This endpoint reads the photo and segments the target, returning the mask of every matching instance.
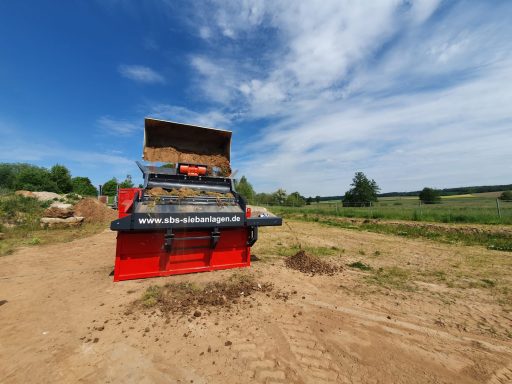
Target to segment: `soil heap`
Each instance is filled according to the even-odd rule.
[[[74,207],[75,215],[83,217],[86,222],[106,222],[115,220],[117,217],[117,213],[113,210],[97,200],[93,198],[85,198],[77,203]]]
[[[173,147],[148,147],[144,148],[144,159],[159,159],[151,161],[164,161],[176,163],[185,163],[205,165],[208,166],[208,170],[211,175],[212,167],[219,167],[221,176],[229,176],[231,173],[230,163],[228,158],[219,154],[204,154],[181,151]]]
[[[258,283],[251,277],[242,277],[226,281],[211,282],[202,287],[189,283],[169,283],[162,287],[154,286],[149,287],[145,293],[142,299],[135,302],[135,306],[142,306],[143,308],[156,307],[164,314],[178,313],[183,314],[191,313],[198,308],[208,309],[213,307],[228,308],[240,300],[258,292],[266,293],[272,291],[273,287],[272,283]]]
[[[183,198],[199,196],[203,195],[206,196],[210,196],[222,198],[233,197],[231,193],[223,193],[207,191],[195,189],[187,188],[174,188],[169,191],[160,187],[155,187],[147,190],[147,194],[152,197],[165,196],[173,196],[177,197],[181,199]]]
[[[341,267],[336,266],[322,260],[317,257],[306,254],[305,250],[301,250],[294,255],[287,257],[285,260],[285,265],[289,268],[297,270],[304,273],[315,275],[315,274],[326,275],[332,276],[333,275],[341,270]]]

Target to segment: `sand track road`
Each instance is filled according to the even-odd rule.
[[[314,223],[290,222],[285,227],[262,229],[259,241],[253,250],[260,260],[247,269],[113,283],[111,275],[115,250],[115,234],[107,230],[100,234],[66,243],[22,249],[0,260],[0,383],[13,383],[355,383],[512,383],[512,315],[509,311],[506,294],[511,274],[510,253],[490,251],[483,248],[441,244],[429,241],[404,239],[399,237],[324,227]],[[127,311],[133,301],[141,297],[147,287],[172,282],[191,282],[198,284],[226,279],[236,273],[245,273],[273,283],[276,291],[289,292],[291,297],[285,301],[263,294],[253,296],[251,305],[202,312],[200,318],[173,316],[167,319],[154,310]],[[298,242],[311,252],[328,253],[323,257],[343,267],[343,271],[333,276],[309,276],[285,267],[282,256]],[[485,280],[484,272],[493,275],[497,284],[492,287],[458,283]],[[346,265],[360,259],[372,266],[371,272],[352,269]],[[399,281],[384,274],[397,266],[404,269]]]

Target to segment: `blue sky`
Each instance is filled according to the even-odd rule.
[[[512,183],[512,2],[506,1],[311,1],[170,1],[78,0],[61,2],[2,1],[0,9],[0,162],[27,162],[49,167],[57,162],[68,166],[74,175],[88,176],[97,184],[115,176],[121,179],[128,173],[139,181],[139,172],[134,162],[141,158],[144,116],[233,130],[232,167],[248,177],[258,191],[270,192],[280,187],[307,195],[338,195],[346,192],[355,171],[363,171],[378,182],[383,191],[417,190],[427,186],[439,188],[472,185]]]

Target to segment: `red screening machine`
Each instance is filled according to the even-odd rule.
[[[143,188],[120,189],[118,195],[119,218],[111,223],[111,229],[118,232],[114,277],[114,281],[242,267],[250,266],[250,247],[258,240],[258,226],[282,226],[282,219],[267,213],[253,214],[241,196],[236,192],[233,179],[229,177],[229,167],[231,132],[153,119],[145,119],[144,159],[154,163],[137,163],[144,176]],[[166,163],[158,165],[153,162]]]

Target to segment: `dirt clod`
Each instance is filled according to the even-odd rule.
[[[232,342],[228,340],[229,341],[227,341],[223,344],[226,346],[231,346],[232,344]]]
[[[333,275],[341,270],[341,268],[325,261],[321,260],[317,257],[309,255],[303,250],[301,250],[294,255],[289,257],[285,259],[285,265],[289,268],[297,270],[304,273],[309,274],[315,275],[315,274],[332,276]]]
[[[269,283],[257,283],[251,276],[242,276],[227,281],[213,282],[207,284],[201,287],[188,283],[171,283],[161,287],[153,286],[148,288],[142,298],[134,303],[135,307],[146,309],[149,307],[157,307],[164,316],[173,313],[179,313],[187,315],[191,314],[195,317],[200,317],[203,313],[194,309],[199,306],[203,308],[214,307],[229,309],[233,304],[240,302],[236,298],[243,297],[247,297],[256,292],[269,292],[273,290],[273,285]]]

